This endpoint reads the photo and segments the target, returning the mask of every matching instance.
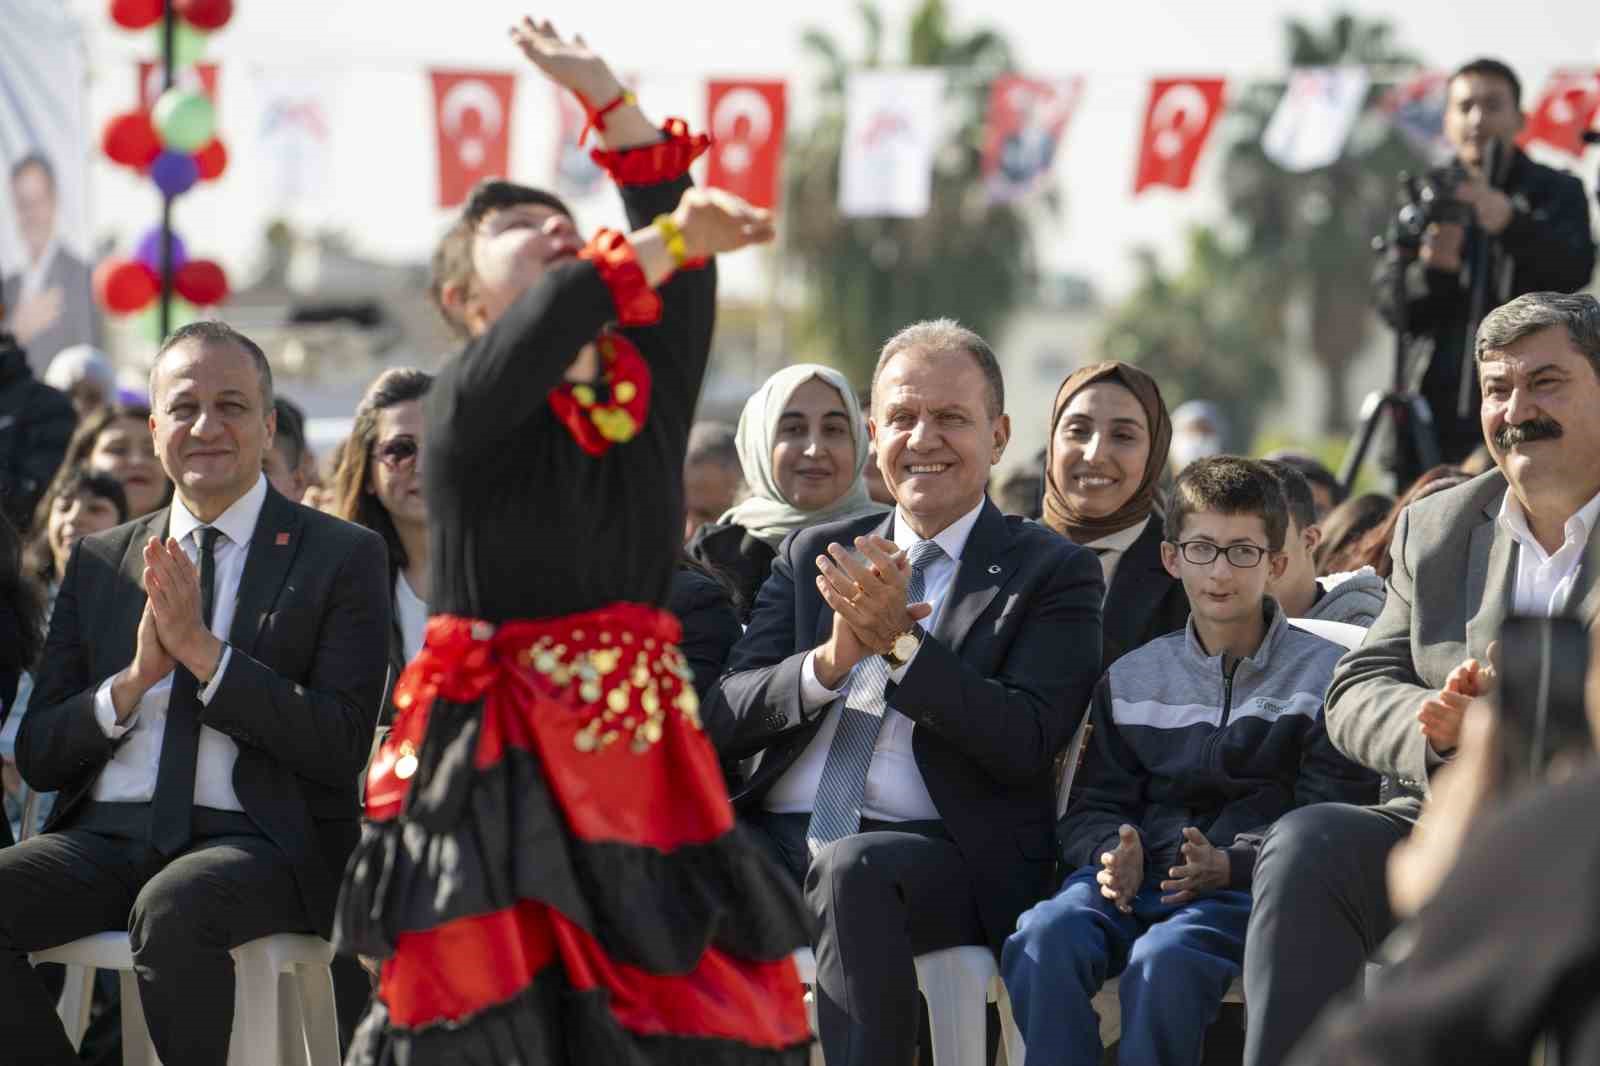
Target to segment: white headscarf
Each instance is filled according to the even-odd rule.
[[[887,508],[870,500],[862,475],[868,456],[868,442],[861,408],[847,379],[836,370],[819,364],[797,364],[776,372],[745,402],[736,433],[736,446],[750,494],[720,518],[720,523],[740,525],[751,535],[776,548],[786,535],[798,529],[838,520],[887,512]],[[850,488],[829,506],[810,511],[799,510],[783,493],[775,476],[772,459],[780,420],[796,389],[814,378],[837,390],[850,421],[856,461]]]

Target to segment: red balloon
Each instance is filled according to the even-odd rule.
[[[174,273],[173,284],[177,293],[192,304],[202,307],[220,304],[227,298],[229,291],[226,275],[220,266],[213,261],[192,259]]]
[[[126,29],[138,30],[148,27],[161,18],[164,10],[164,0],[111,0],[110,17],[119,25]]]
[[[98,300],[108,311],[118,314],[128,314],[142,309],[156,298],[160,289],[160,279],[149,267],[133,259],[108,258],[98,264],[93,274],[93,285]]]
[[[197,152],[194,157],[199,169],[200,180],[213,180],[218,177],[225,171],[228,161],[228,156],[224,143],[214,137],[210,142]]]
[[[191,25],[198,29],[209,32],[219,29],[229,21],[233,13],[233,0],[175,0],[175,10]]]
[[[118,163],[137,169],[147,168],[161,151],[161,144],[146,111],[132,111],[115,116],[105,126],[102,137],[102,149],[107,157]]]

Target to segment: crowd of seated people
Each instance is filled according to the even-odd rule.
[[[1101,990],[1116,979],[1120,1063],[1206,1062],[1208,1031],[1236,981],[1245,991],[1244,1064],[1520,1061],[1546,1036],[1580,1060],[1596,1043],[1598,923],[1583,898],[1600,839],[1583,816],[1597,789],[1592,770],[1499,810],[1494,712],[1505,617],[1571,618],[1592,631],[1600,609],[1600,303],[1592,296],[1531,292],[1488,313],[1476,333],[1483,452],[1386,494],[1349,495],[1324,465],[1303,454],[1231,455],[1222,410],[1193,399],[1170,412],[1159,381],[1130,363],[1093,361],[1065,377],[1048,407],[1008,395],[999,359],[984,337],[947,318],[909,323],[880,349],[864,394],[839,370],[808,362],[777,371],[746,402],[736,429],[706,422],[689,436],[680,558],[669,601],[746,844],[790,878],[811,914],[817,1037],[829,1066],[911,1062],[928,1041],[914,959],[956,945],[991,951],[1031,1062],[1101,1062]],[[73,1062],[48,984],[28,954],[103,929],[127,929],[152,1040],[205,1063],[225,1060],[233,1007],[230,947],[279,930],[332,935],[333,902],[360,827],[360,787],[399,674],[423,645],[438,544],[430,540],[425,459],[431,374],[390,368],[367,388],[323,485],[299,408],[275,393],[267,355],[230,325],[202,321],[165,340],[151,370],[146,406],[116,396],[96,363],[72,380],[77,430],[56,433],[54,474],[0,508],[0,743],[8,811],[0,837],[0,1047],[28,1048],[27,1062]],[[334,972],[345,1042],[372,986],[347,959]],[[1040,420],[1048,445],[1002,482],[1014,420]],[[1362,1000],[1367,963],[1393,965],[1389,994]],[[43,796],[33,822],[20,821],[23,788]],[[1535,885],[1505,855],[1521,845]]]

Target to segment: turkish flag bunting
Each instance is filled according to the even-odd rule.
[[[438,205],[444,209],[463,203],[475,184],[485,178],[505,176],[508,168],[509,140],[515,82],[514,74],[493,72],[430,70],[434,99],[438,170]]]
[[[215,106],[217,102],[218,65],[212,61],[195,64],[178,72],[174,82],[175,87],[185,89],[198,89],[204,92]],[[163,91],[164,69],[162,64],[142,59],[138,64],[138,91],[139,107],[142,111],[151,109]]]
[[[780,81],[709,81],[707,88],[708,128],[713,141],[708,158],[707,185],[732,192],[759,207],[775,208],[779,197],[786,114],[785,84]]]
[[[1135,195],[1151,185],[1165,185],[1178,189],[1188,188],[1196,162],[1222,108],[1225,81],[1218,78],[1172,78],[1153,80],[1144,122],[1134,190]]]
[[[1524,147],[1534,142],[1541,142],[1578,159],[1583,155],[1582,133],[1590,127],[1600,109],[1600,69],[1584,70],[1559,70],[1553,73],[1535,107],[1529,112],[1524,129],[1517,139],[1517,144]]]

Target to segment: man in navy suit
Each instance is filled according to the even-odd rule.
[[[385,675],[390,603],[385,547],[376,534],[288,501],[269,487],[261,470],[274,425],[271,371],[258,345],[222,323],[202,322],[177,330],[159,353],[151,377],[152,433],[176,492],[169,508],[78,542],[64,574],[30,708],[17,741],[17,767],[32,787],[61,793],[43,834],[0,853],[0,1044],[8,1063],[64,1065],[78,1061],[26,954],[104,930],[128,930],[149,1033],[163,1062],[224,1066],[232,1027],[234,976],[230,948],[283,931],[329,934],[339,877],[359,835],[357,781],[371,746]]]
[[[1053,862],[1053,760],[1080,722],[1099,669],[1103,578],[1094,554],[1025,519],[1003,516],[984,491],[1010,435],[998,362],[983,338],[947,319],[909,326],[886,344],[874,373],[870,427],[881,471],[897,502],[894,513],[804,529],[786,540],[758,597],[751,622],[706,706],[706,726],[726,760],[759,759],[733,804],[759,841],[801,881],[815,916],[819,1026],[829,1066],[910,1062],[917,1031],[916,955],[961,944],[988,945],[996,954],[1022,911],[1047,893]]]

